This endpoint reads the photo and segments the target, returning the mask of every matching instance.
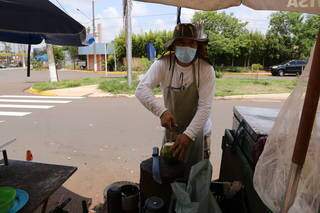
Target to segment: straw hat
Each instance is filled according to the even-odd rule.
[[[200,38],[199,35],[198,31],[195,25],[188,23],[189,24],[184,23],[182,24],[178,24],[175,28],[173,34],[173,38],[166,43],[165,46],[166,50],[169,51],[174,51],[175,49],[174,45],[176,40],[183,39],[188,39],[199,42],[198,43],[198,55],[204,57],[202,58],[207,58],[207,49],[208,39],[206,38]]]

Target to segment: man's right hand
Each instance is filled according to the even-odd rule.
[[[176,123],[174,118],[172,114],[168,111],[165,111],[161,116],[160,118],[161,122],[161,126],[166,128],[167,129],[172,130],[175,126],[176,128]]]

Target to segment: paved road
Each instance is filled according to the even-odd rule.
[[[79,166],[79,170],[65,186],[70,190],[83,196],[92,197],[96,203],[102,200],[102,189],[113,181],[124,180],[139,181],[139,164],[141,160],[148,158],[154,145],[160,145],[163,131],[158,120],[141,106],[135,98],[85,98],[78,100],[72,100],[68,103],[54,104],[55,108],[47,109],[19,109],[20,113],[25,111],[33,113],[21,117],[5,116],[0,116],[1,121],[5,118],[5,122],[0,123],[1,144],[13,138],[18,138],[15,143],[7,147],[10,157],[17,159],[24,159],[25,151],[29,149],[33,151],[35,161]],[[241,105],[271,107],[278,107],[282,104],[278,102],[263,101],[257,102],[256,101],[215,101],[213,114],[214,130],[212,149],[212,160],[214,168],[214,177],[218,176],[221,153],[220,146],[223,133],[225,128],[230,128],[232,124],[232,109],[234,105]]]
[[[31,77],[26,77],[26,69],[18,68],[16,69],[9,69],[11,70],[0,69],[0,94],[24,94],[24,90],[25,90],[32,86],[33,83],[38,82],[49,81],[49,71],[31,71]],[[60,71],[62,70],[58,71],[59,77],[62,80],[79,79],[87,77],[101,77],[105,76],[102,74],[83,72]]]
[[[115,181],[124,180],[139,181],[139,162],[151,156],[152,146],[161,144],[163,130],[160,126],[158,119],[144,109],[135,98],[122,98],[118,97],[100,98],[89,98],[85,97],[81,99],[73,98],[29,97],[21,91],[33,82],[45,79],[48,73],[44,72],[34,72],[31,80],[25,82],[24,71],[0,71],[0,145],[13,138],[17,138],[16,142],[7,147],[9,158],[24,159],[26,150],[32,150],[35,161],[58,164],[63,164],[76,166],[80,169],[76,173],[64,186],[69,190],[80,195],[92,198],[95,204],[103,200],[102,196],[103,188]],[[214,177],[218,177],[221,155],[221,138],[225,129],[232,127],[232,107],[238,105],[268,107],[280,107],[283,102],[272,100],[220,100],[214,102],[214,109],[212,118],[214,125],[214,129],[211,160],[214,167]],[[92,76],[96,74],[62,72],[63,78],[78,78]],[[59,201],[61,196],[56,196]]]

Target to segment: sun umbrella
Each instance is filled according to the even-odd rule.
[[[30,73],[30,56],[31,44],[38,44],[44,41],[49,44],[63,45],[82,46],[86,45],[86,28],[57,7],[48,0],[0,0],[0,41],[3,41],[17,43],[29,44],[28,53],[28,77]]]
[[[175,6],[180,7],[184,7],[201,10],[205,10],[209,11],[222,9],[234,6],[238,6],[242,4],[256,10],[270,10],[285,11],[289,11],[307,13],[311,13],[320,14],[320,5],[318,1],[309,1],[287,0],[135,0],[140,1],[153,3],[157,3]]]
[[[85,44],[86,36],[86,32],[85,27],[72,18],[57,7],[48,0],[0,0],[0,40],[14,43],[39,44],[45,39],[46,43],[61,45],[71,45],[80,46]]]

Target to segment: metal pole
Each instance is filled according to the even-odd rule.
[[[94,66],[94,70],[96,73],[97,69],[97,65],[96,52],[96,38],[95,33],[96,35],[95,28],[95,7],[94,0],[92,0],[92,24],[93,32],[93,36],[95,40],[93,44],[93,53],[94,59],[93,57],[94,63],[93,61]]]
[[[130,87],[132,84],[132,33],[131,18],[132,0],[127,0],[125,15],[126,31],[126,50],[127,64],[128,86]]]
[[[282,208],[281,209],[281,213],[287,213],[294,202],[302,170],[306,157],[314,124],[316,116],[320,94],[320,34],[318,34],[317,42],[316,42],[309,78],[303,107],[296,141],[288,180],[288,184]]]
[[[177,7],[177,24],[181,24],[181,7]]]
[[[107,55],[107,44],[105,44],[105,74],[107,78],[108,76],[108,65],[107,58],[108,60]]]
[[[115,46],[113,46],[114,54],[114,67],[115,65],[114,71],[117,71],[117,60],[116,55]]]
[[[31,61],[31,44],[28,44],[27,60],[27,77],[30,77],[31,67],[31,63],[30,65]]]

